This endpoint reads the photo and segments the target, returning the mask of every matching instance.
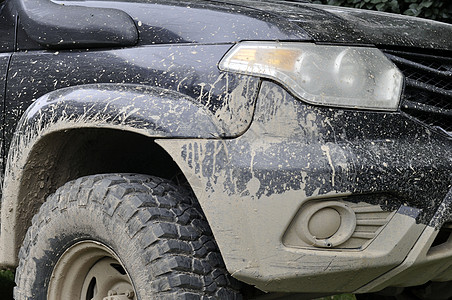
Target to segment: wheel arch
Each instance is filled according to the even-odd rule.
[[[180,138],[187,137],[204,138],[221,135],[221,131],[208,111],[191,101],[187,96],[163,89],[126,85],[91,85],[69,88],[53,92],[38,99],[25,113],[20,120],[9,150],[3,188],[1,216],[0,266],[14,268],[18,263],[17,254],[32,218],[48,196],[67,181],[83,176],[102,173],[121,172],[141,173],[170,179],[183,174],[178,166],[163,148],[153,141],[157,138]],[[173,114],[163,114],[163,110],[173,112]]]

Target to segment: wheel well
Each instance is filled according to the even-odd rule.
[[[132,132],[110,129],[84,128],[86,129],[74,129],[56,132],[46,135],[35,144],[31,150],[28,160],[23,171],[23,176],[20,182],[18,201],[18,217],[16,231],[16,239],[19,243],[16,250],[16,255],[34,216],[46,199],[50,195],[67,182],[83,176],[106,173],[135,173],[151,175],[171,180],[177,184],[188,186],[188,182],[179,167],[167,152],[155,142],[155,138],[151,138]],[[255,296],[264,293],[246,284],[242,283],[242,292],[248,296]]]
[[[16,228],[17,240],[21,243],[30,224],[31,220],[47,197],[67,182],[83,176],[105,173],[136,173],[152,175],[172,180],[179,184],[186,184],[187,182],[180,169],[170,156],[151,138],[135,133],[119,130],[91,128],[87,129],[75,129],[57,132],[46,135],[35,144],[32,149],[24,169],[19,191],[18,215],[20,228]]]

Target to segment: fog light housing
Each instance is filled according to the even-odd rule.
[[[295,226],[295,230],[300,239],[301,239],[309,245],[328,248],[335,247],[347,241],[353,235],[356,225],[356,217],[354,211],[342,203],[335,201],[326,201],[324,202],[316,202],[308,203],[303,209],[296,225]]]

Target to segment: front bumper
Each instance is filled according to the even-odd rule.
[[[418,249],[429,249],[443,223],[451,219],[449,210],[440,210],[452,180],[452,140],[398,113],[370,112],[314,107],[295,99],[281,87],[271,82],[263,82],[256,106],[254,119],[249,129],[240,137],[227,140],[158,140],[159,144],[167,150],[180,166],[196,194],[210,224],[228,269],[233,276],[266,291],[318,293],[323,292],[363,292],[380,289],[390,285],[411,285],[414,280],[404,275],[408,270],[422,267],[431,258],[418,260],[422,256],[411,254]],[[344,243],[327,248],[317,247],[303,241],[298,243],[291,231],[305,205],[312,202],[330,201],[359,208],[354,211],[370,210],[384,216],[380,221],[363,221],[374,229],[371,234],[355,234],[355,238],[368,237],[362,242]],[[452,274],[431,266],[429,272],[415,279],[416,283],[438,278],[452,280]],[[433,259],[435,265],[452,255],[452,249],[443,252],[441,259]],[[358,224],[355,231],[364,227]]]
[[[389,286],[412,286],[421,285],[429,281],[452,281],[452,219],[451,215],[452,201],[452,187],[442,202],[435,215],[419,237],[407,256],[401,264],[373,281],[357,290],[356,292],[360,293],[377,291]]]

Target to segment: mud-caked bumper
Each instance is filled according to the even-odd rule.
[[[266,291],[307,292],[364,292],[395,285],[399,286],[417,284],[430,280],[452,280],[452,272],[445,261],[452,256],[452,242],[442,235],[451,216],[446,195],[451,188],[452,176],[452,140],[446,134],[434,131],[400,113],[360,111],[315,107],[297,100],[279,86],[270,82],[263,82],[257,102],[253,121],[247,131],[235,139],[219,140],[162,140],[158,141],[174,158],[188,179],[207,217],[229,271],[237,278]],[[415,278],[407,275],[412,269],[421,274]],[[440,231],[442,239],[436,239]]]
[[[357,290],[358,293],[377,291],[389,286],[413,286],[423,284],[431,280],[443,282],[443,281],[452,281],[452,219],[450,210],[452,207],[452,189],[450,189],[431,221],[425,228],[408,254],[400,265],[379,277],[373,281]]]

